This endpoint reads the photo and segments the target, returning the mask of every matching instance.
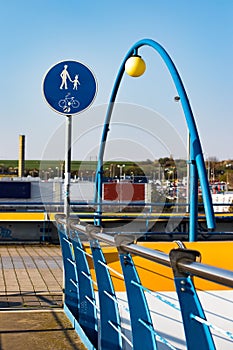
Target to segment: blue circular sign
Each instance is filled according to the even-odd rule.
[[[75,115],[87,109],[93,103],[97,90],[97,83],[95,77],[89,68],[85,65],[77,61],[67,60],[58,63],[51,67],[46,74],[44,79],[42,88],[45,99],[51,108],[59,114],[68,115]]]

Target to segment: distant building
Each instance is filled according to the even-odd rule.
[[[214,206],[213,205],[214,211],[215,212],[229,212],[230,206],[231,203],[232,205],[233,197],[233,193],[212,193],[212,199]]]

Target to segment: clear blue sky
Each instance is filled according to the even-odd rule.
[[[26,159],[40,159],[43,155],[43,151],[57,128],[64,126],[64,117],[56,114],[47,106],[42,96],[41,87],[43,76],[50,66],[61,60],[70,59],[81,61],[91,67],[95,73],[98,83],[98,94],[92,108],[107,103],[116,74],[126,53],[135,42],[143,38],[150,38],[159,42],[168,52],[174,61],[182,78],[190,100],[198,127],[204,151],[207,156],[215,156],[219,159],[233,159],[233,96],[233,0],[158,0],[132,1],[120,0],[116,1],[102,0],[42,0],[38,1],[24,0],[1,1],[0,7],[1,19],[0,23],[1,55],[0,75],[1,79],[1,121],[0,160],[18,158],[18,134],[26,134]],[[147,64],[146,74],[138,79],[125,77],[118,95],[118,101],[147,107],[158,112],[174,125],[181,137],[185,140],[185,126],[184,119],[173,99],[175,92],[171,79],[157,54],[149,48],[143,48],[140,52]],[[88,114],[74,117],[75,128],[79,131],[79,123],[85,123],[85,118],[89,118]],[[75,158],[81,157],[81,149],[75,153]],[[103,121],[104,114],[97,117]],[[64,146],[61,139],[60,148]]]

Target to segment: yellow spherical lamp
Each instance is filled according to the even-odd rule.
[[[146,69],[146,65],[143,59],[139,56],[135,56],[137,55],[129,57],[125,64],[125,70],[128,75],[134,77],[138,77],[142,75],[145,71]]]

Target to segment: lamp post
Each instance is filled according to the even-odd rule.
[[[226,164],[227,171],[226,176],[226,181],[227,189],[228,191],[229,178],[229,174],[228,169],[231,168],[232,164]]]
[[[126,55],[121,65],[113,87],[105,119],[100,146],[96,179],[96,185],[98,201],[97,211],[100,215],[102,208],[102,183],[103,159],[111,117],[118,90],[125,71],[130,75],[134,77],[137,77],[143,74],[146,68],[145,62],[142,59],[138,54],[139,49],[144,46],[148,46],[154,49],[161,57],[166,65],[169,72],[173,80],[175,86],[177,90],[177,94],[181,103],[190,135],[191,156],[190,163],[194,169],[193,174],[192,187],[193,195],[190,202],[190,239],[191,241],[195,240],[197,232],[195,224],[197,220],[197,213],[196,209],[198,204],[197,200],[198,186],[197,176],[199,176],[207,222],[207,226],[212,231],[215,227],[215,222],[211,196],[209,188],[203,155],[200,141],[196,125],[189,101],[181,78],[171,58],[162,46],[154,40],[148,39],[144,39],[135,43],[130,49]]]
[[[120,182],[122,178],[122,170],[125,166],[125,164],[121,165],[119,164],[116,166],[120,169],[119,180]]]
[[[130,176],[131,182],[134,183],[134,173],[135,172],[131,171]]]
[[[208,154],[206,154],[207,158],[206,156],[207,166],[207,173],[208,183],[210,180],[210,160],[208,156]]]
[[[119,163],[117,166],[117,169],[118,167],[120,171],[119,174],[119,210],[121,210],[122,194],[122,186],[121,182],[122,178],[122,170],[125,166],[125,164],[120,165]]]

